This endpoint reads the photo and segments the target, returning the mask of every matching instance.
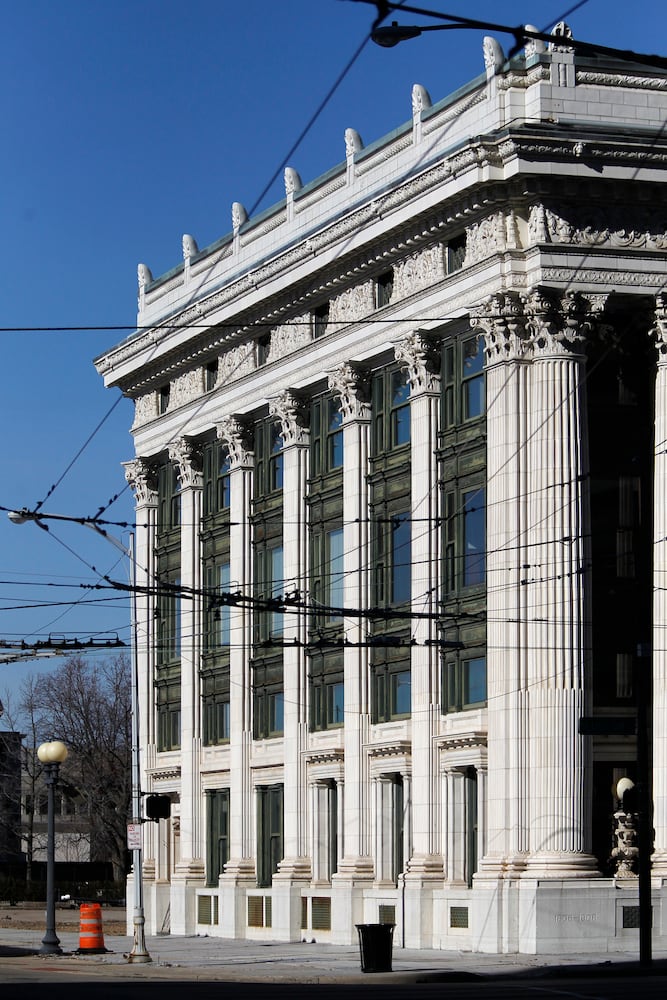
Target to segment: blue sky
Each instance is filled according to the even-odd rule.
[[[374,15],[373,7],[347,0],[178,0],[63,0],[28,0],[6,7],[3,15],[2,158],[0,162],[0,209],[4,227],[0,248],[1,328],[0,411],[4,433],[0,507],[43,506],[44,511],[88,517],[120,492],[105,516],[130,522],[134,512],[119,463],[132,457],[130,402],[118,399],[118,394],[105,390],[91,360],[130,332],[109,330],[28,331],[28,327],[131,327],[136,318],[136,265],[142,260],[156,277],[181,261],[181,235],[191,232],[203,248],[230,230],[233,200],[259,211],[284,196],[282,173],[264,195],[269,180],[366,35]],[[0,511],[0,640],[112,634],[128,639],[128,608],[123,600],[83,603],[110,595],[85,592],[80,585],[98,580],[91,566],[120,580],[128,576],[119,554],[81,526],[57,527],[47,534],[30,525],[13,527]],[[410,117],[412,84],[421,82],[436,101],[483,71],[482,31],[435,32],[388,51],[368,43],[290,162],[306,183],[344,158],[344,130],[353,126],[369,144]],[[631,7],[616,0],[590,0],[568,18],[576,38],[651,53],[663,44],[667,19],[663,0],[638,0]],[[497,22],[551,27],[572,1],[452,0],[437,10]],[[0,665],[0,696],[34,668],[32,664]],[[91,435],[92,439],[60,483],[65,470]],[[416,16],[400,15],[401,23],[418,23]],[[509,48],[512,39],[496,35]],[[39,602],[64,602],[51,608]]]

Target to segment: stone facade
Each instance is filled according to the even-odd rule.
[[[636,879],[612,864],[615,783],[626,775],[638,780],[634,736],[581,736],[581,717],[634,716],[641,672],[653,671],[654,936],[663,943],[663,880],[667,878],[665,515],[667,220],[665,212],[667,80],[655,69],[573,54],[564,24],[552,46],[533,44],[508,64],[495,41],[484,43],[485,72],[451,97],[435,103],[419,84],[412,91],[412,120],[369,148],[348,128],[342,167],[307,185],[288,167],[285,199],[256,223],[234,202],[232,232],[207,250],[184,236],[183,263],[159,279],[141,264],[138,332],[96,361],[101,376],[135,400],[135,458],[125,469],[137,500],[138,662],[143,789],[172,797],[172,818],[143,829],[148,931],[354,943],[356,922],[390,921],[405,947],[563,953],[627,949],[638,896]]]

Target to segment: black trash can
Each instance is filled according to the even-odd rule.
[[[383,972],[392,972],[392,951],[394,924],[390,923],[379,923],[377,924],[360,924],[356,925],[359,936],[361,963],[361,970],[366,973]]]

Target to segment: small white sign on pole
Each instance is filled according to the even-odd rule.
[[[127,847],[129,851],[137,850],[141,850],[142,846],[141,823],[129,823],[127,826]]]

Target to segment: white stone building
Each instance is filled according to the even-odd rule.
[[[656,68],[573,54],[564,26],[548,47],[536,42],[507,64],[497,42],[485,41],[486,72],[436,104],[421,85],[413,87],[411,120],[368,147],[348,128],[343,162],[309,184],[288,168],[285,200],[253,219],[235,202],[232,232],[202,251],[185,235],[182,263],[158,279],[140,264],[138,332],[96,361],[104,380],[134,399],[136,456],[125,469],[137,497],[141,725],[143,789],[172,796],[172,819],[143,828],[147,930],[263,939],[356,941],[355,923],[395,921],[397,946],[531,952],[628,949],[636,940],[637,880],[616,878],[609,862],[615,781],[637,776],[634,736],[580,736],[581,716],[633,716],[637,678],[653,669],[654,935],[665,944],[662,882],[667,876],[667,551],[667,343],[666,78]]]

